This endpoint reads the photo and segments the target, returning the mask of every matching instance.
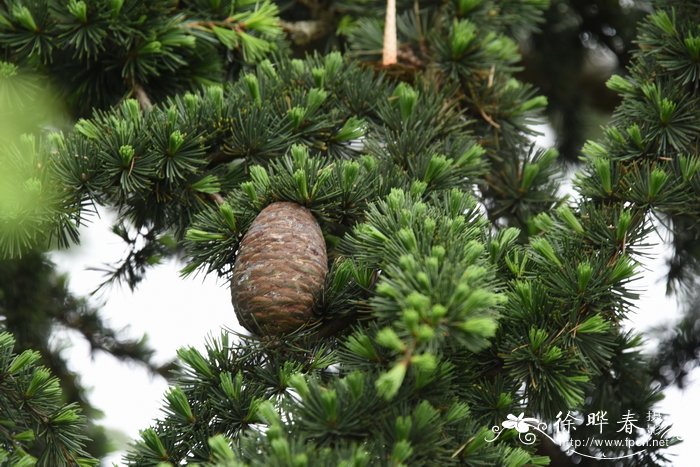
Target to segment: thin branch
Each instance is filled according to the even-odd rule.
[[[246,26],[243,22],[236,22],[233,17],[229,17],[225,19],[220,21],[188,21],[183,23],[186,28],[195,29],[207,31],[211,31],[213,27],[216,27],[233,30],[237,32],[241,32],[245,30]]]
[[[479,106],[477,107],[479,111],[479,112],[483,119],[489,123],[492,126],[497,129],[499,129],[502,127],[495,120],[484,111],[484,109]]]
[[[221,205],[225,203],[225,201],[221,194],[217,193],[212,193],[208,196],[218,205]]]
[[[150,111],[153,106],[152,102],[148,95],[142,86],[138,83],[134,83],[132,87],[132,91],[134,96],[138,102],[140,106],[143,111]]]

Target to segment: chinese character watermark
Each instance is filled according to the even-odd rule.
[[[589,436],[584,439],[573,438],[573,432],[585,422],[584,426],[597,431],[600,436],[610,423],[608,411],[599,410],[585,414],[567,411],[566,413],[560,411],[551,427],[551,431],[565,434],[564,441],[557,442],[551,435],[547,433],[548,425],[536,418],[526,417],[522,412],[518,417],[510,413],[500,425],[492,427],[493,438],[485,440],[489,442],[495,442],[504,431],[511,430],[517,431],[519,440],[524,444],[532,446],[537,440],[536,432],[564,448],[568,454],[576,454],[580,456],[599,460],[603,459],[610,460],[629,458],[637,455],[652,447],[668,447],[680,440],[680,436],[667,437],[668,428],[662,429],[663,418],[660,413],[649,411],[646,415],[647,429],[636,424],[640,422],[637,414],[628,410],[620,416],[615,425],[620,428],[615,431],[616,436],[606,439],[595,436]],[[578,451],[579,448],[592,448],[594,453],[606,449],[614,449],[618,453],[628,452],[624,455],[608,456],[603,452],[593,455]],[[620,435],[630,435],[621,439]],[[633,448],[638,448],[633,452],[629,452]]]

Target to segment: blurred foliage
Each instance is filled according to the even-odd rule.
[[[661,326],[652,330],[652,336],[659,341],[652,365],[652,369],[655,379],[665,386],[674,385],[682,389],[688,389],[693,384],[698,384],[690,375],[700,364],[700,295],[696,290],[690,294],[684,302],[684,315],[680,321],[671,325]]]
[[[81,384],[80,379],[69,367],[61,347],[55,344],[57,334],[68,332],[72,340],[77,337],[88,343],[92,352],[104,351],[120,360],[142,364],[155,374],[167,375],[169,365],[157,366],[151,363],[152,352],[144,338],[135,340],[126,338],[105,324],[98,310],[85,299],[76,297],[69,291],[67,276],[58,273],[43,251],[32,250],[15,259],[0,260],[0,327],[14,336],[14,348],[18,353],[32,348],[40,353],[40,361],[58,379],[65,402],[77,404],[88,419],[79,429],[86,440],[86,449],[93,457],[99,457],[114,449],[103,429],[97,422],[101,415],[88,401],[86,388]],[[15,256],[39,235],[43,226],[41,219],[66,214],[53,210],[59,190],[46,173],[47,159],[38,156],[37,148],[47,131],[65,126],[70,121],[58,96],[43,79],[6,62],[0,62],[0,203],[0,232],[8,241],[3,244],[3,256]],[[69,239],[52,237],[51,244],[67,244]],[[43,449],[41,444],[29,451],[39,457],[37,449]]]
[[[638,22],[651,8],[650,2],[645,0],[552,0],[538,31],[522,37],[524,70],[519,76],[536,85],[548,99],[547,115],[555,132],[556,144],[561,156],[560,160],[572,163],[578,161],[581,148],[587,139],[596,138],[600,135],[600,127],[609,117],[620,101],[619,96],[606,87],[605,83],[612,74],[622,72],[628,64]]]

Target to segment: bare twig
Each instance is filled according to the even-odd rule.
[[[143,111],[149,111],[152,109],[153,105],[147,93],[139,83],[134,83],[132,87],[132,92],[135,98],[138,102],[140,106]]]
[[[191,29],[196,29],[210,32],[215,27],[233,30],[237,32],[243,32],[246,28],[245,23],[241,22],[237,22],[231,17],[226,18],[226,19],[218,21],[189,21],[184,23],[184,26]]]
[[[223,197],[218,193],[213,193],[209,195],[212,200],[218,205],[221,205],[225,203],[225,201]]]
[[[501,127],[494,119],[485,112],[483,108],[479,107],[478,108],[479,112],[484,120],[486,121],[492,126],[497,129],[500,129]]]

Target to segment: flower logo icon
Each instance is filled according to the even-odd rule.
[[[533,418],[525,418],[523,413],[516,417],[514,414],[507,414],[507,420],[502,422],[502,426],[507,429],[516,429],[520,433],[527,433],[531,427],[530,423],[538,424],[540,420]]]

